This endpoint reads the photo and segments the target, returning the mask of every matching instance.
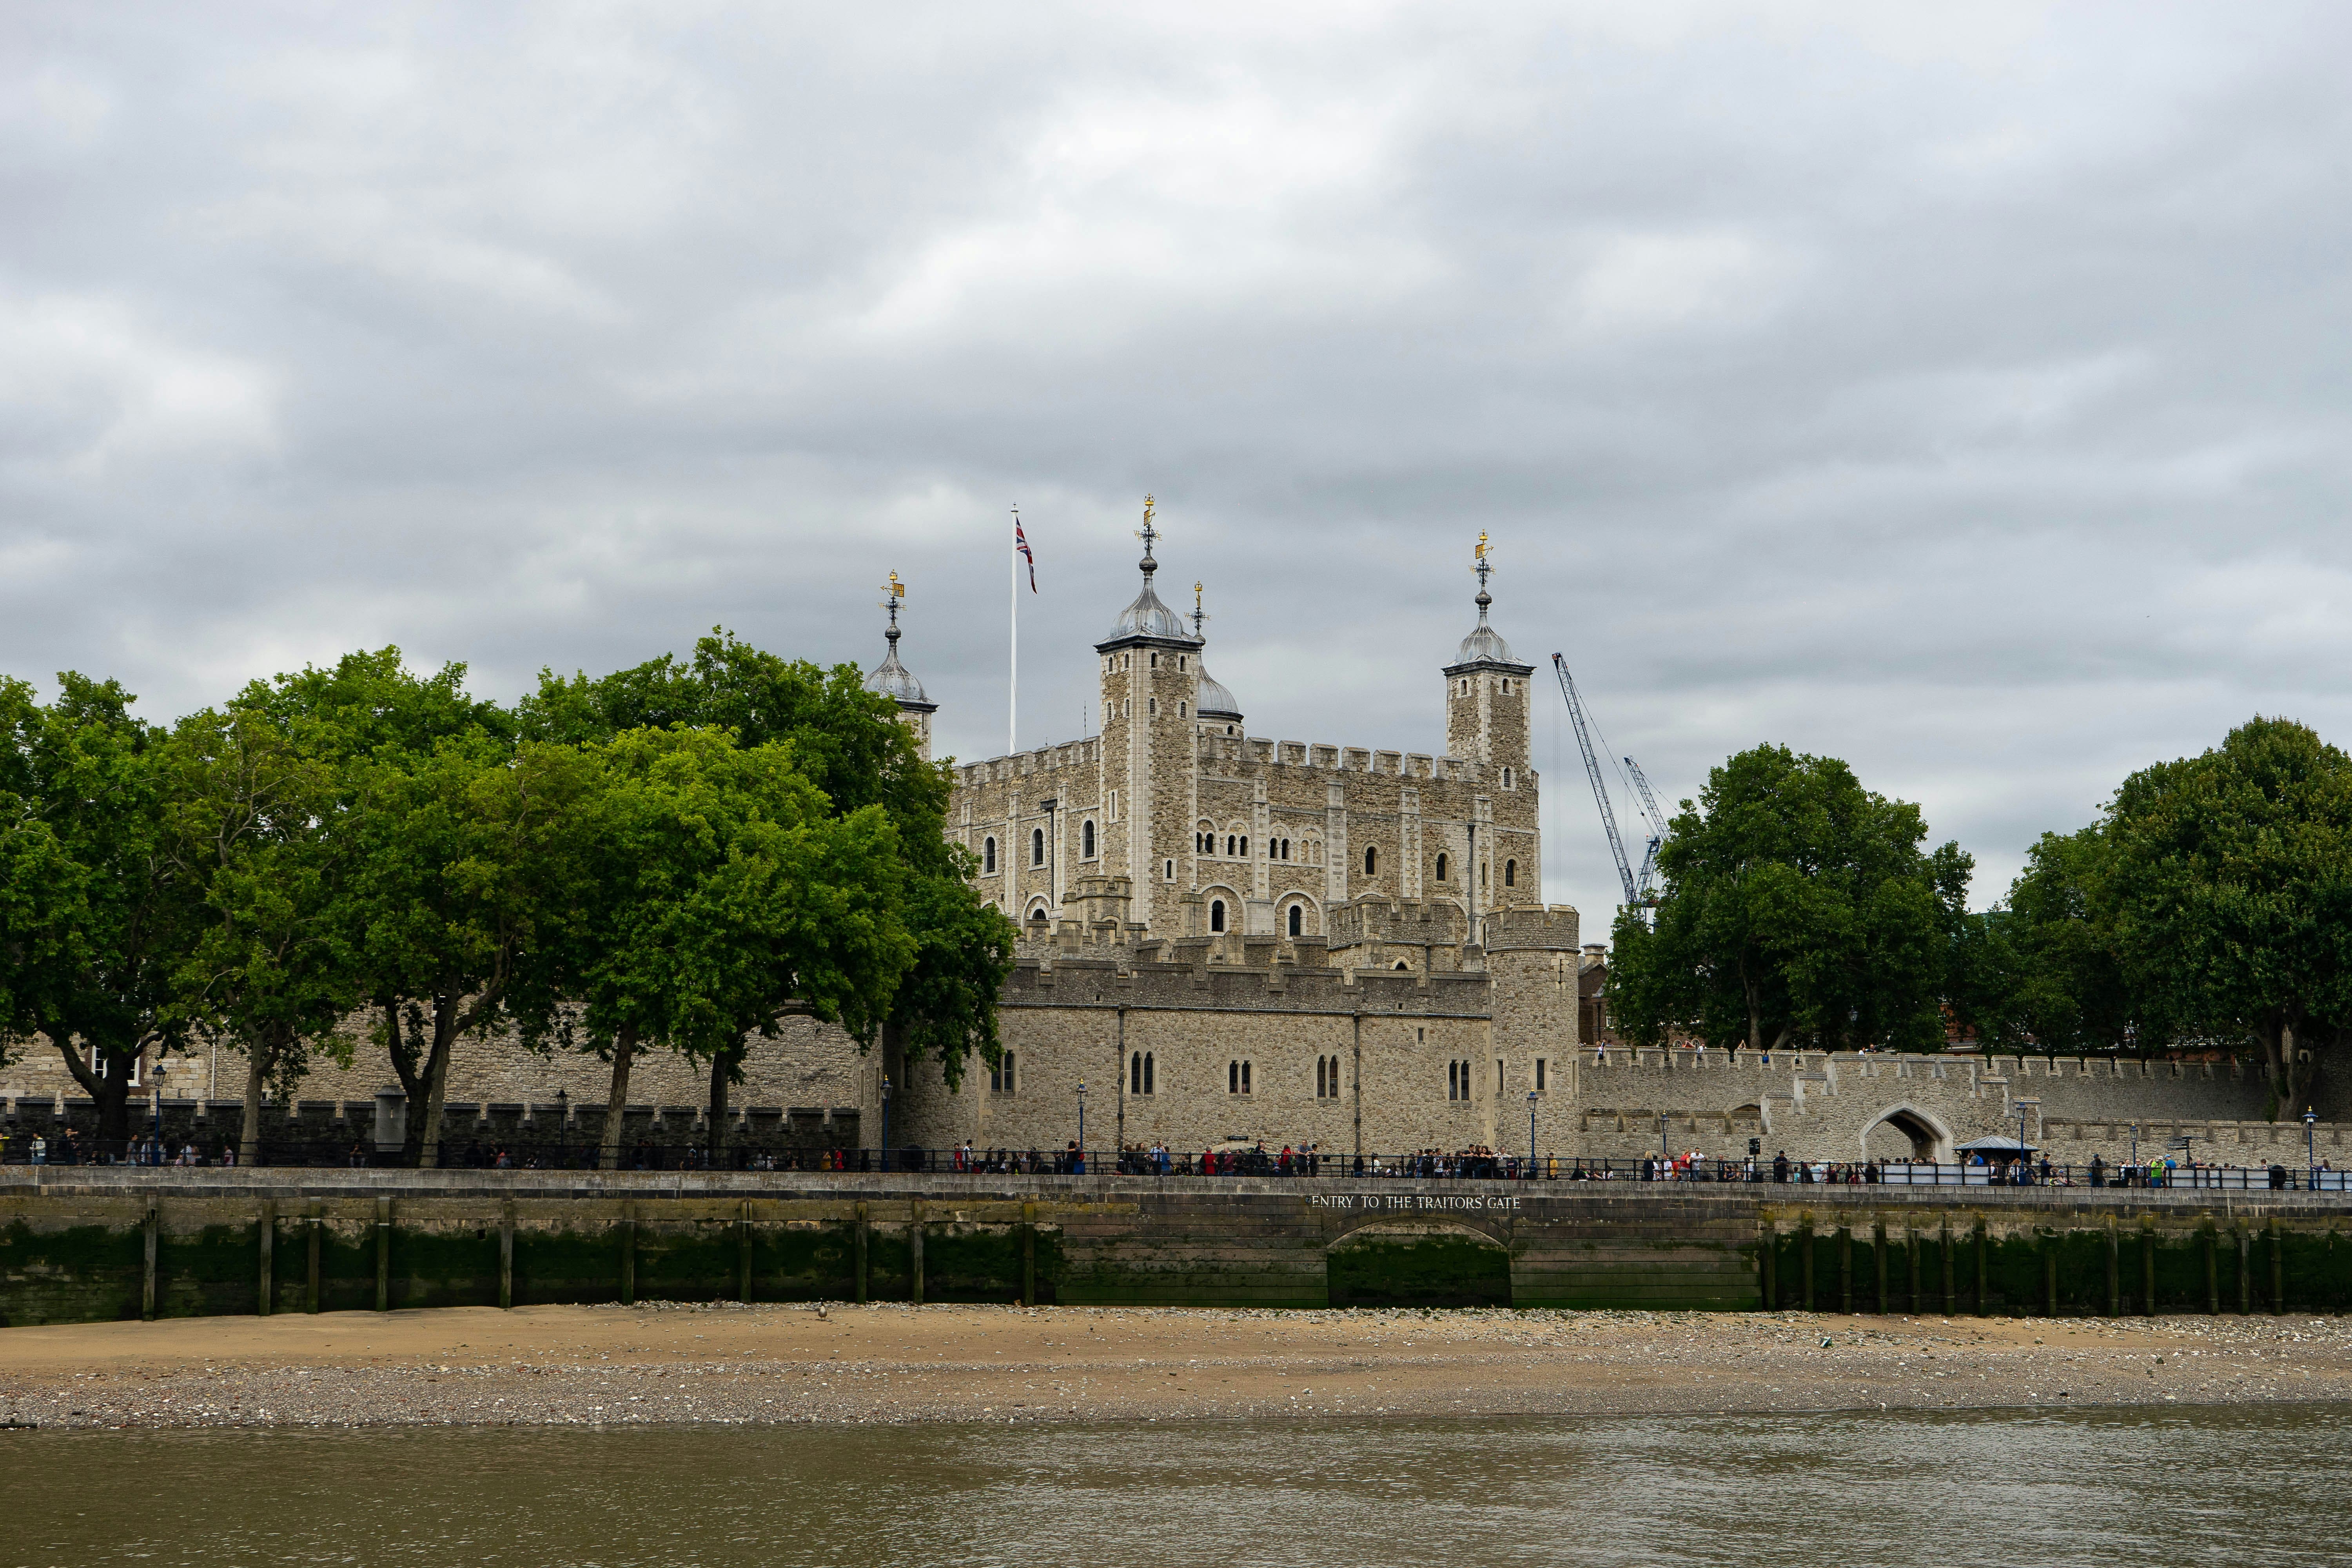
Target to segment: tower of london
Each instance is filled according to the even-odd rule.
[[[979,889],[1020,925],[1022,959],[1005,995],[1000,1028],[1010,1063],[949,1091],[935,1066],[890,1064],[904,1094],[903,1124],[918,1141],[1027,1146],[1066,1142],[1079,1083],[1090,1083],[1119,1141],[1192,1147],[1232,1137],[1315,1143],[1333,1152],[1496,1142],[1535,1095],[1553,1093],[1576,1043],[1579,923],[1575,910],[1542,904],[1539,777],[1530,766],[1533,667],[1517,659],[1490,618],[1489,553],[1481,537],[1475,623],[1432,679],[1444,713],[1444,750],[1423,752],[1248,735],[1241,700],[1208,671],[1198,604],[1190,626],[1156,591],[1158,531],[1147,502],[1139,591],[1095,643],[1098,735],[955,767],[949,831],[973,854]],[[888,656],[869,676],[929,747],[933,705],[898,657],[895,615]]]
[[[1248,938],[1271,938],[1292,962],[1300,942],[1359,948],[1374,933],[1410,929],[1382,964],[1420,973],[1455,968],[1493,911],[1542,903],[1538,778],[1530,766],[1530,674],[1489,620],[1488,560],[1481,542],[1475,624],[1441,670],[1446,731],[1442,754],[1248,736],[1240,700],[1208,672],[1197,610],[1191,628],[1156,593],[1155,532],[1147,511],[1140,590],[1095,645],[1099,736],[957,767],[951,831],[979,859],[981,889],[1034,940],[1074,938],[1082,948],[1130,947],[1142,940],[1210,937],[1213,962],[1240,962]],[[897,658],[896,643],[869,682],[894,698],[926,745],[933,706]]]

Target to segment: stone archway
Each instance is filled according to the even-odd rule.
[[[1509,1306],[1512,1299],[1510,1253],[1498,1238],[1473,1226],[1424,1221],[1381,1221],[1359,1226],[1332,1242],[1327,1249],[1327,1282],[1329,1303],[1335,1307],[1430,1307]]]
[[[1864,1159],[1906,1160],[1927,1163],[1950,1163],[1954,1159],[1952,1132],[1939,1119],[1907,1103],[1885,1108],[1864,1127],[1861,1135],[1862,1153]]]

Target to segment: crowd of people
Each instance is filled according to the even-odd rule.
[[[2352,1191],[2352,1175],[2320,1161],[2308,1175],[2280,1163],[2248,1168],[2163,1155],[2114,1163],[2095,1154],[2084,1167],[1972,1150],[1961,1165],[1877,1159],[1853,1162],[1706,1155],[1696,1149],[1630,1160],[1518,1156],[1477,1144],[1453,1152],[1430,1147],[1402,1155],[1328,1154],[1314,1142],[1269,1149],[1264,1141],[1230,1141],[1191,1153],[1157,1140],[1090,1154],[1074,1140],[1058,1151],[979,1148],[970,1140],[945,1150],[782,1149],[737,1146],[722,1163],[728,1168],[765,1172],[946,1172],[985,1174],[1080,1174],[1109,1169],[1118,1174],[1162,1176],[1369,1177],[1389,1179],[1543,1180],[1845,1184],[2088,1185],[2094,1187],[2311,1187]],[[222,1167],[239,1163],[235,1140],[170,1140],[150,1131],[110,1149],[68,1127],[0,1139],[0,1161],[37,1165],[130,1164],[148,1166]],[[446,1163],[478,1169],[589,1168],[602,1152],[593,1142],[556,1149],[474,1142]],[[643,1138],[621,1152],[620,1168],[635,1171],[713,1169],[719,1164],[702,1143],[671,1145]],[[266,1163],[397,1164],[403,1161],[356,1140],[340,1163],[332,1152],[271,1150]]]

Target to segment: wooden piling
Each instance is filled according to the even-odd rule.
[[[515,1240],[515,1205],[510,1198],[501,1205],[499,1247],[499,1304],[501,1310],[511,1310],[513,1305],[513,1265]]]
[[[390,1256],[394,1218],[394,1200],[387,1195],[376,1199],[375,1239],[376,1243],[376,1274],[375,1310],[381,1312],[389,1310]]]
[[[142,1225],[142,1244],[143,1262],[142,1318],[152,1321],[157,1314],[157,1271],[160,1222],[159,1200],[151,1195],[147,1202]]]
[[[910,1301],[919,1306],[924,1302],[924,1247],[926,1207],[923,1198],[910,1199],[910,1216],[909,1230],[911,1264]]]
[[[275,1201],[264,1199],[261,1204],[257,1226],[258,1260],[257,1315],[271,1315],[274,1303],[273,1260],[275,1231]]]

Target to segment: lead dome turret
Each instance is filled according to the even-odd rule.
[[[899,659],[898,644],[902,634],[897,620],[898,604],[908,591],[893,571],[885,588],[889,619],[885,632],[887,647],[885,659],[865,677],[865,689],[891,699],[899,709],[901,720],[915,732],[923,757],[929,758],[929,721],[938,705],[929,701],[922,684]]]

